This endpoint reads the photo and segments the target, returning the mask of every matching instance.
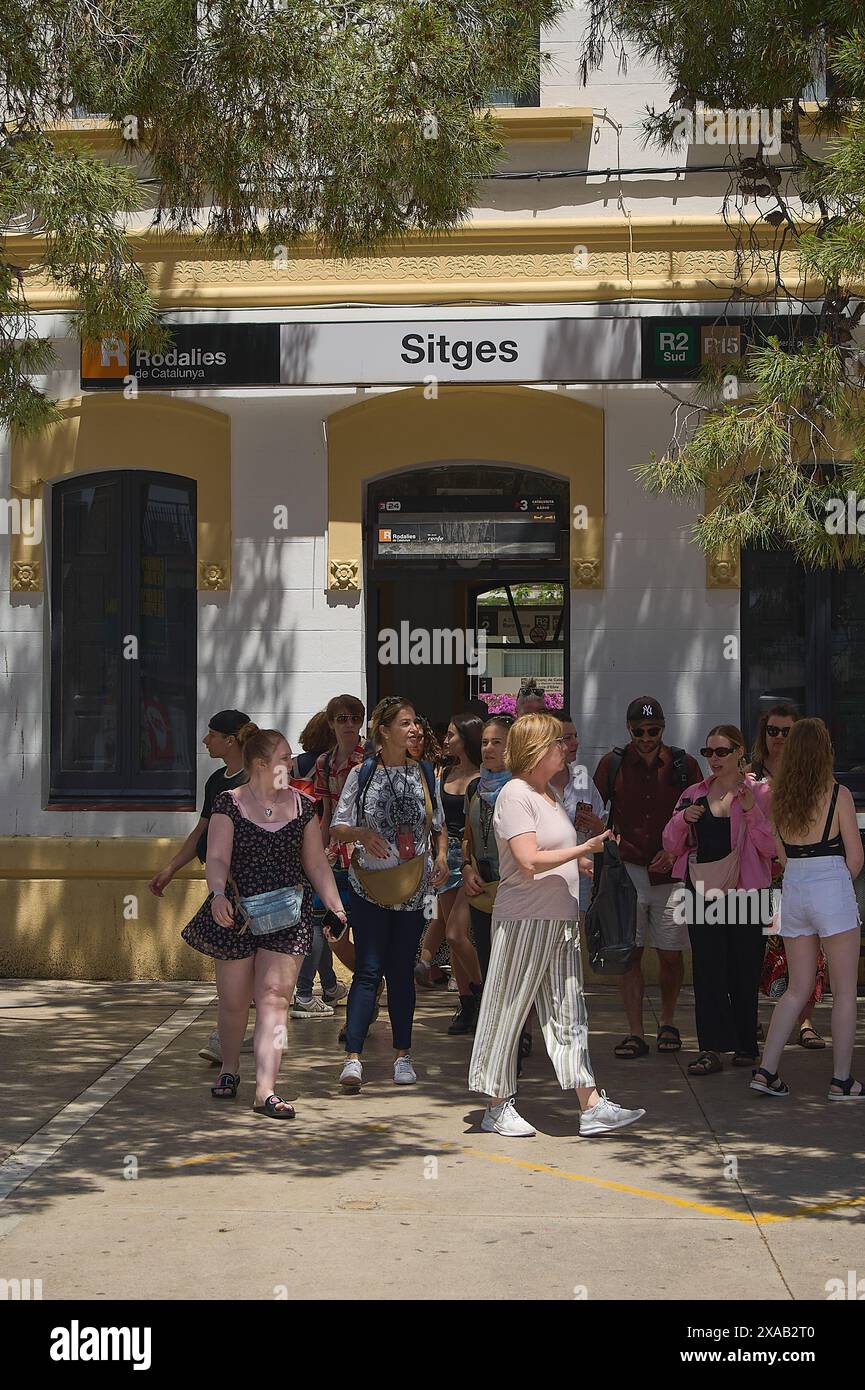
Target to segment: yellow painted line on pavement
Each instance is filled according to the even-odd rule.
[[[756,1219],[760,1225],[803,1218],[837,1210],[841,1208],[865,1204],[865,1195],[853,1198],[841,1199],[831,1202],[800,1207],[793,1212],[784,1214],[759,1214]]]
[[[726,1207],[702,1203],[587,1175],[570,1173],[550,1165],[490,1153],[465,1146],[460,1146],[461,1151],[472,1156],[530,1171],[538,1172],[635,1196],[726,1219],[762,1225],[814,1216],[851,1206],[865,1204],[865,1196],[806,1206],[789,1213],[775,1214],[771,1213],[757,1214],[736,1211]]]
[[[750,1213],[737,1212],[726,1207],[704,1204],[596,1177],[571,1173],[552,1166],[490,1153],[463,1146],[462,1151],[472,1156],[530,1171],[548,1174],[571,1181],[586,1183],[603,1189],[654,1200],[679,1207],[698,1211],[705,1214],[743,1222],[753,1223],[754,1219]]]

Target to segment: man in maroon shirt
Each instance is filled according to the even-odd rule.
[[[643,1035],[644,980],[641,962],[644,945],[652,945],[658,952],[661,1012],[657,1044],[659,1052],[675,1052],[682,1046],[679,1032],[672,1020],[684,973],[682,950],[688,945],[687,927],[676,923],[671,905],[673,857],[662,850],[662,833],[685,787],[701,780],[702,774],[697,761],[682,750],[663,744],[665,721],[660,703],[653,697],[641,697],[629,703],[626,718],[631,740],[627,747],[603,755],[593,778],[604,801],[612,801],[613,826],[620,836],[620,853],[638,894],[636,948],[631,966],[618,980],[630,1032],[614,1050],[618,1058],[636,1058],[650,1051]]]

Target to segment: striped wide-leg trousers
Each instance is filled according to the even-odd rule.
[[[584,994],[577,922],[554,920],[501,920],[493,923],[489,972],[484,984],[469,1072],[469,1089],[497,1099],[513,1095],[517,1087],[517,1062],[520,1033],[534,1003],[547,1050],[563,1090],[594,1086],[588,1047],[588,1021]]]

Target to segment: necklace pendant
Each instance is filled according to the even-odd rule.
[[[273,807],[265,807],[265,814],[268,819],[272,817],[273,813]]]

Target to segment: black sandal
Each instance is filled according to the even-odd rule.
[[[211,1096],[215,1099],[236,1099],[237,1091],[241,1079],[239,1074],[225,1072],[220,1074],[218,1081],[215,1086],[211,1086]]]
[[[635,1035],[628,1035],[614,1049],[614,1055],[621,1059],[634,1059],[648,1054],[650,1049],[644,1039]]]
[[[834,1077],[830,1084],[840,1088],[841,1094],[829,1092],[827,1097],[831,1101],[854,1101],[865,1100],[865,1085],[851,1076],[844,1080]],[[859,1084],[860,1089],[857,1093],[852,1093],[852,1086]]]
[[[749,1088],[764,1094],[779,1097],[785,1097],[789,1095],[789,1087],[782,1081],[777,1073],[773,1073],[762,1067],[757,1067],[752,1073],[752,1080]]]
[[[826,1040],[818,1033],[816,1029],[809,1025],[800,1027],[798,1039],[798,1044],[806,1050],[823,1050],[826,1046]]]
[[[657,1052],[662,1053],[673,1053],[681,1050],[682,1044],[679,1030],[674,1025],[663,1025],[659,1030],[657,1037]]]
[[[293,1106],[275,1094],[271,1094],[263,1105],[254,1105],[253,1109],[255,1113],[264,1115],[270,1118],[280,1120],[289,1120],[297,1117]],[[285,1109],[276,1109],[280,1104]]]
[[[720,1072],[724,1069],[719,1054],[712,1050],[703,1050],[698,1056],[687,1068],[688,1075],[703,1076]]]

